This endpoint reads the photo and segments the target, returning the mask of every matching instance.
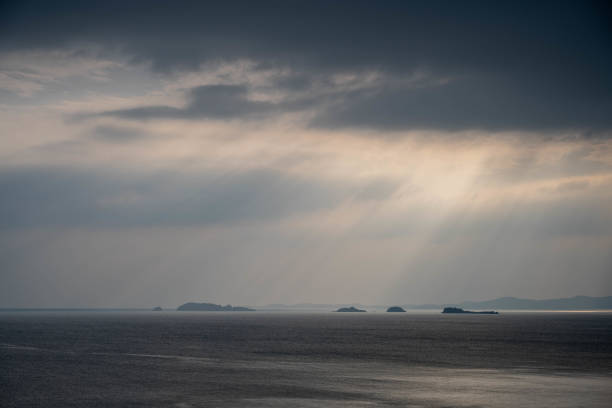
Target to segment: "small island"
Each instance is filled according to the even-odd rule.
[[[442,313],[451,314],[500,314],[496,311],[469,311],[456,307],[445,307],[442,312]]]
[[[178,311],[230,311],[234,312],[236,311],[240,312],[245,311],[256,311],[253,309],[247,308],[247,307],[226,305],[224,306],[216,304],[208,303],[203,303],[189,302],[182,305],[177,308]]]
[[[158,306],[157,306],[153,308],[152,311],[163,311],[162,307]]]
[[[387,312],[406,312],[402,307],[396,306],[392,306],[387,309]]]
[[[358,309],[352,306],[350,307],[343,307],[336,310],[336,312],[367,312],[364,310]]]

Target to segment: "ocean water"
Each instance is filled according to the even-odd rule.
[[[191,312],[96,312],[50,313],[0,313],[0,407],[411,407],[612,407],[612,313],[505,313],[498,315],[447,315],[428,313],[387,314],[383,313],[341,314],[337,313]]]

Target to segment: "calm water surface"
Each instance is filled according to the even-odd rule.
[[[385,314],[283,313],[189,312],[41,313],[0,313],[0,407],[389,407],[612,407],[612,313],[506,313],[499,315]]]

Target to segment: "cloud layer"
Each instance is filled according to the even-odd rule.
[[[175,306],[188,300],[246,304],[283,302],[440,303],[508,296],[539,297],[612,294],[612,69],[610,8],[602,2],[327,2],[122,2],[2,2],[0,16],[0,306]]]
[[[255,4],[239,1],[220,4],[181,2],[176,4],[141,2],[82,3],[67,2],[22,2],[6,5],[3,14],[0,50],[46,49],[55,50],[67,47],[94,47],[100,54],[120,53],[133,63],[148,63],[159,73],[196,71],[208,64],[246,60],[253,62],[258,69],[275,68],[296,72],[298,81],[286,81],[285,86],[306,86],[322,77],[377,72],[381,79],[373,88],[353,92],[336,89],[333,106],[314,120],[313,125],[328,127],[366,127],[384,129],[482,129],[495,130],[574,129],[609,132],[612,102],[610,9],[599,2],[544,2],[536,4],[472,2],[466,5],[447,2],[387,2],[380,4],[369,2],[267,2]],[[263,112],[293,110],[299,107],[276,106],[247,99],[243,87],[193,88],[186,109],[163,106],[145,106],[115,113],[124,117],[143,118],[158,116],[187,118],[248,116]],[[423,71],[437,81],[414,88],[397,82]],[[311,106],[324,101],[309,100]]]

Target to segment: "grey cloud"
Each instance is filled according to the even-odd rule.
[[[313,86],[316,79],[319,79],[314,76],[306,73],[292,73],[288,75],[282,75],[278,76],[274,82],[274,87],[280,89],[291,91],[302,91],[309,90]]]
[[[355,233],[376,238],[411,237],[426,237],[434,243],[443,244],[466,241],[499,242],[508,242],[512,244],[526,240],[542,240],[554,238],[597,238],[608,239],[612,245],[612,211],[607,204],[611,195],[605,190],[610,188],[609,184],[598,189],[580,190],[580,194],[570,195],[561,199],[558,194],[551,195],[550,200],[533,200],[519,203],[513,202],[504,203],[470,212],[464,208],[448,212],[443,219],[432,217],[436,210],[415,205],[405,211],[411,215],[383,215],[375,220],[366,220]]]
[[[559,192],[567,192],[580,191],[585,190],[589,188],[590,184],[588,181],[568,181],[570,182],[565,182],[561,183],[556,187],[556,191]]]
[[[382,198],[387,198],[391,196],[396,192],[398,188],[398,184],[389,180],[381,180],[379,179],[365,184],[357,190],[356,194],[352,197],[358,201],[378,200]]]
[[[549,84],[542,83],[530,85],[514,79],[484,75],[454,77],[445,82],[428,84],[424,86],[397,86],[392,83],[375,89],[363,89],[337,95],[337,101],[313,119],[311,126],[333,128],[346,127],[394,130],[411,129],[440,129],[453,131],[466,129],[499,130],[552,130],[589,128],[593,132],[608,129],[612,126],[612,93],[594,98],[576,89],[572,100],[568,100],[564,90]]]
[[[269,215],[258,207],[263,201],[280,197],[271,193],[290,186],[306,191],[290,203],[303,202],[301,210],[337,203],[338,198],[305,203],[317,190],[295,180],[268,173],[207,177],[199,183],[190,183],[182,190],[192,192],[189,206],[171,200],[137,206],[146,216],[134,219],[123,228],[106,228],[118,215],[118,211],[95,216],[95,205],[78,216],[96,218],[86,226],[80,217],[67,222],[64,214],[96,201],[98,197],[128,192],[159,199],[158,189],[171,189],[177,183],[174,177],[155,176],[155,186],[123,176],[124,185],[111,188],[103,181],[111,177],[44,169],[20,177],[23,192],[8,189],[3,178],[2,190],[11,196],[32,192],[31,201],[22,201],[25,213],[6,212],[2,203],[2,218],[17,215],[22,227],[25,216],[38,210],[53,218],[30,229],[0,229],[0,260],[4,273],[0,274],[0,298],[5,306],[95,306],[149,306],[152,301],[173,307],[191,296],[226,302],[287,301],[296,298],[322,303],[359,292],[363,302],[386,303],[419,299],[413,303],[460,301],[467,298],[503,296],[548,297],[556,291],[567,297],[576,293],[605,294],[610,291],[612,216],[604,198],[598,206],[593,198],[515,207],[512,203],[487,211],[466,213],[455,211],[429,225],[421,220],[435,208],[412,208],[387,224],[385,232],[394,236],[372,236],[373,228],[382,225],[382,213],[367,218],[367,225],[338,234],[273,225],[242,225],[238,228],[183,228],[187,226],[219,226],[219,220],[242,214],[237,220],[267,219]],[[174,216],[191,207],[205,214],[214,202],[231,207],[208,217]],[[267,180],[268,187],[259,194],[235,192],[249,185],[262,189],[257,179]],[[350,195],[365,188],[367,184],[341,191]],[[382,281],[389,287],[390,294],[377,291]],[[225,199],[229,198],[246,201],[240,205]],[[60,212],[46,208],[64,206]]]
[[[64,1],[52,2],[23,1],[4,4],[0,22],[0,50],[53,49],[89,44],[107,53],[119,50],[136,62],[150,62],[156,71],[164,73],[200,69],[202,64],[250,59],[262,68],[278,67],[320,76],[371,70],[393,77],[405,77],[424,70],[437,77],[457,79],[446,86],[421,90],[382,88],[367,94],[349,94],[329,113],[318,118],[318,126],[343,127],[465,129],[557,129],[576,128],[597,131],[611,128],[612,106],[612,37],[610,29],[610,7],[604,2],[446,2],[363,1],[339,2],[264,2],[234,1],[219,3],[182,1],[176,2],[88,2]],[[237,94],[225,94],[220,107],[208,106],[205,114],[212,117],[225,118],[265,111],[271,106],[249,102]],[[190,104],[185,110],[165,106],[145,107],[122,113],[130,117],[196,117],[204,113]],[[308,88],[310,79],[294,77],[279,86],[296,90]],[[231,106],[238,113],[230,113],[225,109]]]
[[[403,81],[401,77],[381,74],[379,79],[372,85],[357,85],[357,89],[345,90],[325,77],[315,74],[296,73],[278,76],[271,86],[262,86],[264,90],[276,89],[284,92],[284,100],[274,103],[249,99],[250,88],[246,85],[204,85],[187,90],[187,102],[184,107],[160,106],[148,106],[103,112],[102,115],[137,120],[161,118],[188,119],[234,119],[265,118],[272,114],[306,111],[314,112],[309,124],[313,128],[366,128],[382,130],[439,129],[450,131],[473,129],[495,131],[512,130],[549,131],[570,129],[580,131],[587,129],[583,134],[584,138],[609,137],[608,129],[612,128],[612,93],[592,99],[585,90],[574,91],[574,101],[565,100],[564,90],[549,84],[534,84],[525,90],[525,84],[503,77],[487,75],[444,78],[429,77],[419,82]]]
[[[465,4],[450,2],[416,2],[390,1],[380,4],[367,1],[336,2],[316,1],[306,2],[267,2],[233,1],[218,3],[179,1],[173,3],[141,1],[110,1],[102,2],[57,1],[52,4],[42,1],[24,1],[4,4],[2,48],[54,47],[77,42],[122,46],[138,59],[151,60],[158,69],[198,67],[201,62],[250,57],[265,65],[288,64],[325,68],[379,67],[400,70],[423,65],[457,67],[474,66],[527,71],[555,66],[562,71],[594,68],[610,61],[605,55],[599,55],[599,61],[581,61],[577,56],[594,57],[609,44],[607,20],[610,11],[602,4],[595,2],[574,3],[544,2],[535,5],[516,2],[472,2]]]
[[[128,142],[142,139],[146,137],[146,133],[142,130],[131,128],[116,126],[102,125],[100,126],[96,126],[90,133],[92,138],[99,140],[109,142]]]
[[[490,237],[491,240],[518,240],[526,238],[544,239],[554,237],[606,237],[612,241],[612,211],[604,204],[597,200],[606,197],[605,190],[590,194],[582,194],[578,196],[571,196],[561,200],[557,200],[538,202],[528,202],[516,204],[503,204],[486,211],[467,215],[462,218],[456,217],[458,221],[442,228],[438,235],[439,239],[443,240],[450,237],[473,236]]]
[[[487,164],[477,183],[486,185],[490,183],[498,184],[503,183],[518,183],[531,180],[550,180],[560,178],[612,174],[612,163],[590,156],[598,150],[597,146],[588,145],[571,150],[557,160],[550,160],[540,163],[536,152],[532,151],[518,158],[508,166],[498,167],[494,159]]]
[[[102,112],[101,116],[112,116],[121,118],[138,120],[171,118],[178,119],[198,119],[202,118],[217,119],[227,119],[238,118],[245,119],[249,117],[265,115],[274,112],[290,111],[301,108],[302,103],[293,101],[286,103],[273,103],[248,99],[248,88],[244,85],[204,85],[188,90],[188,102],[184,107],[180,108],[168,106],[150,106]]]
[[[230,224],[238,222],[277,219],[294,214],[310,212],[337,206],[345,200],[354,199],[361,201],[387,198],[393,191],[392,185],[384,180],[379,180],[386,188],[373,190],[369,182],[341,184],[292,176],[273,170],[260,170],[238,173],[215,171],[189,176],[171,172],[141,176],[108,172],[79,171],[72,169],[45,168],[41,169],[13,169],[0,172],[0,189],[4,192],[0,198],[0,228],[12,228],[54,226],[102,226],[121,227],[167,225],[201,225]]]
[[[578,293],[609,293],[612,288],[612,280],[609,272],[612,265],[612,258],[606,248],[610,248],[610,236],[590,239],[591,245],[584,245],[581,240],[553,239],[544,240],[539,237],[523,237],[519,240],[514,236],[500,234],[496,236],[473,236],[466,239],[427,245],[411,259],[405,273],[410,279],[399,280],[393,289],[396,296],[420,298],[426,292],[425,298],[440,298],[444,302],[459,302],[467,298],[492,298],[504,296],[514,296],[518,292],[529,298],[548,298]]]

